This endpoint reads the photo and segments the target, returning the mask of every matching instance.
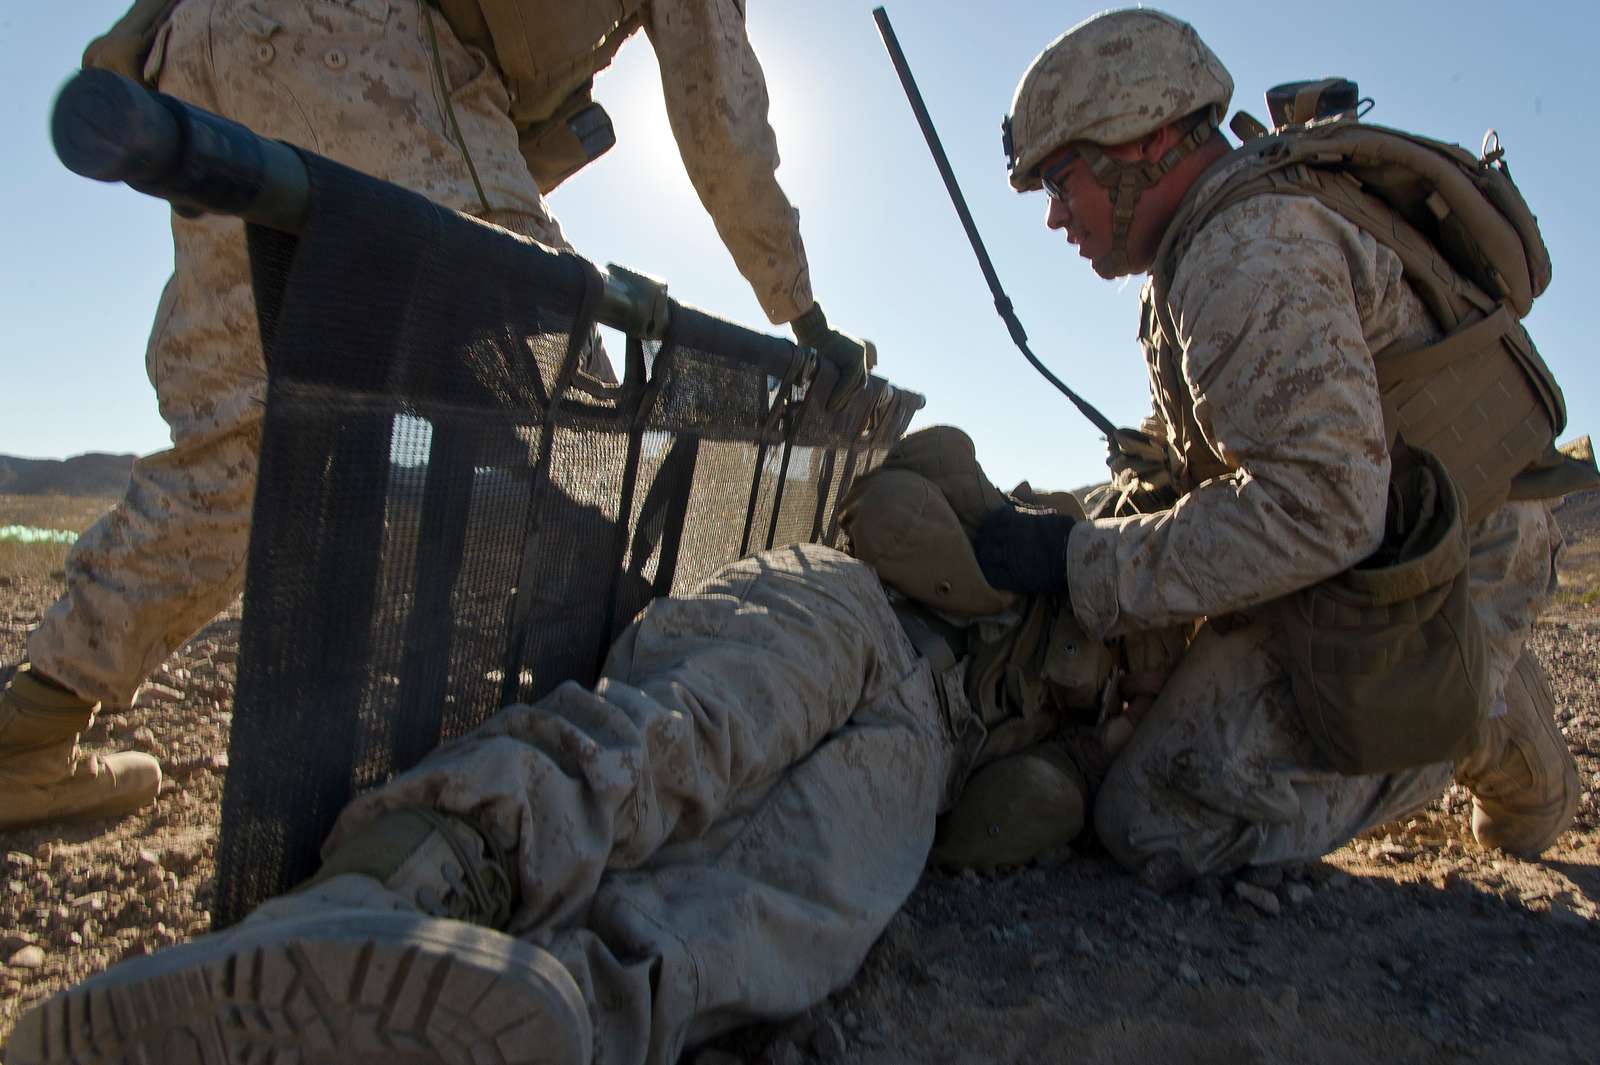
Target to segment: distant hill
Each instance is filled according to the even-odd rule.
[[[131,468],[136,456],[132,454],[87,453],[63,460],[31,459],[0,455],[0,494],[29,495],[113,496],[122,494],[127,485]]]

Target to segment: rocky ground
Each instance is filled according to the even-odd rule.
[[[1219,1062],[1600,1062],[1600,492],[1563,509],[1573,573],[1533,640],[1558,692],[1560,722],[1582,769],[1585,793],[1577,824],[1540,863],[1479,851],[1466,826],[1467,795],[1455,788],[1418,817],[1383,827],[1317,863],[1162,898],[1142,889],[1092,849],[998,877],[929,874],[849,987],[795,1023],[746,1030],[691,1055],[693,1065],[759,1063]],[[103,714],[85,743],[99,749],[139,748],[160,755],[169,775],[155,808],[121,821],[0,834],[0,1043],[28,1005],[123,958],[206,932],[219,804],[224,781],[239,620],[230,612],[181,649],[128,708]],[[0,663],[17,662],[27,633],[60,590],[59,551],[43,545],[0,554]],[[17,499],[0,496],[0,523],[41,524]]]

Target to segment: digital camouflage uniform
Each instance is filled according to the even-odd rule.
[[[958,790],[969,760],[955,728],[980,737],[961,689],[961,665],[938,675],[913,648],[870,566],[823,546],[801,545],[756,555],[724,568],[693,594],[654,600],[615,644],[593,690],[569,681],[532,706],[510,706],[386,786],[359,797],[342,815],[325,849],[330,853],[387,811],[424,806],[471,817],[506,844],[514,840],[522,894],[509,930],[557,956],[577,980],[594,1021],[596,1063],[675,1062],[682,1048],[741,1024],[796,1014],[845,985],[918,881],[934,838],[935,818]]]
[[[240,221],[226,217],[173,218],[175,270],[160,302],[145,359],[174,447],[136,462],[125,498],[82,537],[67,561],[67,591],[28,641],[32,663],[86,699],[126,705],[147,673],[238,594],[242,581],[266,383]],[[183,0],[162,27],[144,72],[163,91],[244,123],[265,136],[286,140],[558,248],[569,248],[521,157],[506,82],[481,50],[462,44],[430,5],[389,0]],[[668,112],[686,167],[734,258],[774,323],[792,320],[813,305],[797,214],[776,182],[777,144],[766,119],[767,94],[736,0],[657,0],[643,22],[659,58]],[[451,129],[424,17],[431,20],[453,114],[489,203],[485,209]],[[599,346],[591,372],[611,376]]]
[[[1274,635],[1251,609],[1341,572],[1370,554],[1382,538],[1389,459],[1372,353],[1398,340],[1421,344],[1438,336],[1432,318],[1403,278],[1396,254],[1310,198],[1272,195],[1248,199],[1217,214],[1179,254],[1168,301],[1178,349],[1159,343],[1151,282],[1144,289],[1147,369],[1181,499],[1174,508],[1149,515],[1095,520],[1072,529],[1068,580],[1077,619],[1091,635],[1116,636],[1207,618],[1097,797],[1096,828],[1118,859],[1135,869],[1158,857],[1190,876],[1316,856],[1374,825],[1425,804],[1450,781],[1449,764],[1389,774],[1348,777],[1324,768],[1300,719]],[[1530,627],[1552,588],[1559,534],[1546,503],[1506,503],[1471,527],[1470,594],[1486,635],[1495,714],[1508,698],[1528,698],[1528,684],[1511,678]],[[1189,196],[1204,197],[1226,178],[1227,160],[1202,176]]]

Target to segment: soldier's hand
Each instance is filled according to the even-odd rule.
[[[876,363],[875,347],[869,342],[850,337],[830,327],[819,303],[790,324],[800,345],[816,350],[819,357],[834,367],[839,376],[828,404],[829,410],[838,410],[858,391],[865,386],[870,371]]]
[[[1027,594],[1068,592],[1067,559],[1068,536],[1077,519],[1053,512],[1006,505],[991,511],[980,526],[974,547],[981,570],[990,584],[999,589]]]
[[[1139,429],[1121,428],[1117,430],[1113,448],[1108,456],[1107,464],[1115,478],[1126,471],[1142,482],[1154,483],[1157,487],[1170,483],[1165,446],[1149,433]]]

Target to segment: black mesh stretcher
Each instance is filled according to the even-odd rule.
[[[736,557],[791,542],[834,542],[837,506],[852,480],[881,459],[923,401],[876,378],[837,412],[826,409],[835,374],[806,349],[667,300],[655,340],[634,336],[610,355],[620,381],[607,384],[578,369],[603,307],[615,307],[613,279],[578,256],[558,253],[306,152],[286,194],[251,154],[283,152],[239,126],[95,72],[86,104],[103,132],[108,93],[140,110],[130,130],[177,121],[180,158],[152,177],[151,149],[122,153],[144,168],[130,184],[185,204],[258,218],[249,205],[273,200],[277,229],[251,223],[248,240],[268,381],[212,917],[221,928],[312,873],[331,822],[356,791],[380,783],[512,701],[532,701],[565,680],[593,681],[612,639],[651,597],[686,589]],[[57,105],[57,149],[71,168],[88,174],[83,143],[62,143],[71,84]]]

